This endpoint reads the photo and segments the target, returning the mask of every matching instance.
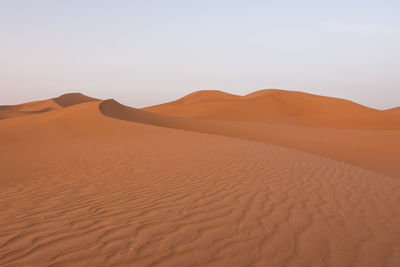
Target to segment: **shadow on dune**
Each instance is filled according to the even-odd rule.
[[[52,107],[49,107],[38,110],[14,110],[5,106],[1,107],[0,108],[0,112],[9,113],[5,115],[0,113],[0,119],[6,119],[19,116],[36,114],[48,112],[54,110]]]
[[[99,104],[99,110],[104,115],[116,119],[150,125],[163,127],[231,137],[264,143],[276,145],[311,153],[345,162],[394,177],[400,177],[400,170],[398,166],[400,131],[383,131],[303,127],[263,123],[233,121],[211,120],[193,118],[177,117],[159,114],[122,105],[113,99],[104,101]],[[393,144],[390,146],[384,145],[388,143]]]
[[[226,136],[258,141],[262,141],[257,139],[252,128],[258,124],[244,122],[230,121],[211,120],[192,118],[178,117],[159,114],[143,110],[130,107],[123,105],[112,99],[103,101],[99,105],[99,110],[103,115],[117,119],[156,126],[206,133]],[[260,122],[258,125],[263,126]]]
[[[6,119],[28,115],[48,112],[62,108],[65,108],[74,105],[89,102],[96,102],[101,100],[99,99],[89,97],[80,93],[71,93],[69,94],[65,94],[55,98],[44,100],[36,101],[14,105],[8,105],[0,106],[0,119]]]
[[[221,123],[221,122],[197,119],[176,117],[158,114],[134,108],[123,105],[112,99],[107,100],[103,101],[99,104],[99,110],[103,115],[117,119],[122,120],[151,125],[169,128],[179,129],[186,130],[209,133],[215,133],[215,130],[218,132],[215,134],[220,134],[225,135],[226,133],[218,131],[218,129],[210,129],[211,127],[214,128],[221,124],[225,124],[225,122]]]
[[[367,107],[348,100],[310,94],[301,92],[270,89],[253,92],[253,93],[243,96],[232,95],[219,91],[197,91],[175,101],[144,108],[142,109],[151,112],[170,116],[216,120],[251,122],[264,123],[268,122],[281,125],[326,128],[351,129],[378,130],[400,130],[400,118],[396,112],[388,112]]]
[[[54,102],[63,107],[66,107],[82,103],[89,102],[93,102],[100,101],[100,99],[92,98],[80,93],[68,93],[70,94],[65,94],[58,97],[52,99]]]

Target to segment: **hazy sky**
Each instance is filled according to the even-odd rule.
[[[99,98],[113,98],[127,105],[138,107],[169,101],[196,90],[205,89],[216,89],[238,94],[245,94],[259,89],[274,88],[297,90],[350,99],[372,107],[387,108],[400,105],[400,1],[368,0],[303,1],[199,0],[142,0],[92,0],[0,0],[0,104],[11,104],[53,97],[69,92],[80,92]]]

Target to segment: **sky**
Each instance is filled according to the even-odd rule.
[[[81,92],[90,96],[104,99],[113,98],[128,106],[143,107],[170,101],[197,90],[219,90],[242,95],[261,89],[273,88],[293,90],[349,99],[367,106],[382,109],[400,106],[400,1],[337,0],[333,1],[236,0],[129,0],[0,0],[0,105],[13,104],[55,97],[68,92]]]

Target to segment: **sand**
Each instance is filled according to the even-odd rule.
[[[144,110],[156,113],[173,116],[208,119],[211,120],[223,120],[253,122],[258,122],[282,125],[291,125],[324,128],[362,129],[377,130],[400,130],[400,117],[389,112],[369,108],[350,101],[336,98],[321,96],[300,92],[270,89],[258,91],[242,97],[230,95],[224,96],[222,91],[218,94],[214,92],[202,91],[188,95],[179,100],[159,105],[146,108]],[[203,95],[208,95],[208,99]]]
[[[400,115],[400,107],[395,107],[397,108],[394,108],[386,110],[388,112],[395,113]]]
[[[262,122],[210,120],[180,116],[176,117],[123,106],[113,100],[91,100],[71,105],[67,103],[51,111],[0,120],[0,183],[0,266],[400,266],[400,181],[396,175],[385,175],[386,167],[381,161],[382,172],[356,166],[342,159],[347,153],[339,153],[352,139],[356,147],[349,147],[350,158],[361,162],[372,160],[375,153],[386,153],[386,161],[400,153],[396,142],[397,130],[313,127],[289,125],[269,125]],[[331,155],[330,159],[310,150],[312,140],[322,136],[331,140],[315,140],[315,148]],[[288,136],[280,137],[283,145],[268,144],[268,140],[284,133]],[[370,150],[356,152],[368,142],[372,142]],[[202,101],[206,103],[215,97],[206,94]],[[260,141],[252,131],[269,127],[258,133]],[[390,172],[399,173],[394,163]],[[261,136],[270,131],[276,131],[265,138]]]
[[[41,101],[37,101],[16,105],[4,105],[0,106],[0,119],[4,119],[28,115],[45,112],[61,108],[58,104],[51,100],[45,100]]]
[[[120,104],[112,100],[108,100],[100,103],[100,111],[107,116],[120,119],[159,126],[227,136],[282,146],[323,156],[355,165],[400,179],[400,169],[399,165],[400,151],[400,131],[332,128],[308,127],[293,125],[236,121],[209,120],[193,118],[178,117],[152,113],[145,110],[134,109]]]
[[[46,112],[70,106],[81,103],[99,101],[99,99],[94,98],[86,96],[80,93],[68,93],[55,98],[47,100],[37,101],[16,105],[4,105],[0,106],[0,119],[10,118]]]

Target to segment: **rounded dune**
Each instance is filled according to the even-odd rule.
[[[58,97],[52,99],[54,102],[63,107],[67,107],[69,106],[87,102],[93,102],[100,101],[99,99],[93,98],[80,93],[68,93],[70,94],[65,94]]]
[[[187,104],[194,103],[209,102],[228,101],[237,99],[241,96],[239,96],[221,91],[217,90],[200,90],[202,91],[197,91],[189,94],[179,99],[174,102],[176,104],[180,103]]]
[[[400,117],[394,114],[366,107],[350,101],[336,98],[314,95],[306,93],[273,89],[268,89],[255,92],[242,97],[233,98],[228,101],[221,100],[217,101],[212,100],[214,95],[211,93],[209,98],[204,96],[208,92],[202,92],[203,99],[211,99],[210,101],[194,102],[172,102],[152,107],[144,108],[144,110],[167,115],[217,120],[226,120],[271,123],[281,125],[294,125],[312,127],[333,128],[356,129],[385,130],[400,130]]]
[[[0,106],[0,119],[4,119],[22,116],[28,115],[45,112],[58,109],[62,107],[59,105],[51,100],[45,100],[41,101],[37,101],[16,105],[6,105]]]
[[[386,110],[388,112],[399,114],[400,114],[400,107],[395,107],[397,108],[394,108]]]
[[[240,96],[235,95],[216,90],[201,90],[189,94],[177,100],[171,102],[153,106],[148,108],[143,109],[152,112],[166,114],[166,115],[183,116],[190,116],[193,114],[193,110],[187,110],[181,107],[188,105],[189,107],[193,106],[200,105],[201,108],[203,104],[219,102],[230,101],[240,98]]]
[[[0,119],[12,118],[22,116],[40,113],[47,112],[55,110],[73,105],[87,102],[100,101],[100,100],[95,98],[89,97],[80,93],[68,93],[55,98],[46,100],[30,102],[16,105],[6,105],[0,106]]]
[[[284,90],[276,89],[263,89],[261,90],[260,90],[250,93],[246,95],[242,96],[243,99],[257,97],[261,96],[270,95],[274,93],[285,92]]]
[[[178,117],[154,113],[147,111],[124,106],[113,100],[108,100],[100,103],[99,108],[101,113],[107,116],[123,120],[148,124],[158,126],[192,131],[226,136],[282,146],[320,155],[359,166],[371,170],[398,178],[400,178],[400,169],[398,163],[400,156],[400,131],[373,130],[355,129],[346,129],[311,127],[300,127],[297,125],[277,125],[269,123],[264,123],[240,121],[209,120],[196,118]]]

